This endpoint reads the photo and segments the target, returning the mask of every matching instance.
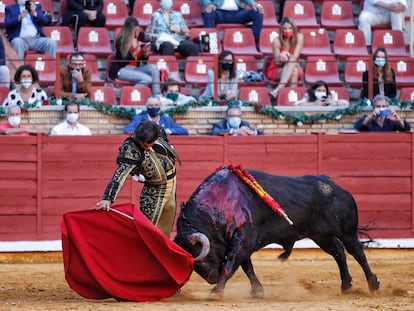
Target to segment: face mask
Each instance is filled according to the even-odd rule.
[[[326,97],[326,92],[320,91],[315,91],[314,94],[317,99],[320,100],[324,97]]]
[[[179,94],[177,93],[168,93],[166,97],[174,102],[176,102],[179,96]]]
[[[66,120],[70,123],[75,123],[77,122],[79,118],[79,114],[77,113],[67,113]]]
[[[160,113],[161,108],[147,108],[147,112],[151,117],[155,117],[159,115]]]
[[[221,66],[223,70],[232,70],[233,68],[233,63],[222,63],[222,64]]]
[[[32,85],[32,80],[21,80],[20,82],[23,88],[27,89],[28,88]]]
[[[230,117],[228,121],[229,124],[231,128],[236,129],[238,129],[240,126],[241,122],[241,118],[237,117]]]
[[[13,127],[17,127],[21,122],[21,117],[19,116],[12,116],[8,118],[8,123]]]
[[[167,10],[171,9],[172,5],[173,5],[173,1],[171,0],[162,0],[160,3],[161,8],[165,10]]]
[[[284,32],[283,33],[284,37],[288,38],[286,39],[291,39],[293,35],[293,32],[291,31],[286,31]]]
[[[22,6],[24,6],[26,1],[27,0],[18,0],[18,4]]]
[[[386,62],[386,60],[382,58],[376,58],[375,61],[375,65],[381,67],[385,66]]]

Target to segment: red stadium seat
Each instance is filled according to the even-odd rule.
[[[152,92],[150,87],[146,86],[124,86],[121,90],[120,101],[120,105],[131,106],[145,106],[145,104],[149,96],[151,96]]]
[[[386,49],[389,56],[408,56],[408,54],[405,43],[404,38],[403,32],[398,30],[382,30],[378,29],[373,31],[372,36],[372,52],[375,52],[376,49],[381,47]]]
[[[295,103],[303,98],[307,91],[305,87],[301,86],[297,87],[285,87],[280,89],[278,94],[277,101],[277,106],[293,106]]]
[[[330,31],[331,30],[335,31],[336,29],[341,28],[351,29],[357,27],[354,19],[354,15],[351,1],[329,1],[323,1],[320,14],[321,22],[321,26],[325,28]]]
[[[56,41],[57,45],[57,53],[59,53],[63,56],[65,56],[71,54],[75,51],[74,49],[74,45],[71,28],[68,26],[47,26],[43,27],[44,34],[48,37]]]
[[[252,86],[244,85],[246,86],[241,86],[239,89],[239,99],[253,104],[260,104],[264,105],[269,106],[271,105],[271,101],[268,88],[264,86]]]
[[[236,54],[249,55],[253,55],[257,58],[261,58],[262,54],[256,50],[256,45],[255,40],[251,29],[246,27],[241,28],[225,28],[223,36],[223,50],[229,50]]]
[[[273,1],[269,0],[259,0],[254,2],[262,5],[263,7],[264,12],[263,17],[263,27],[267,27],[278,28],[279,26],[276,15],[275,5],[274,7]],[[247,5],[247,9],[251,7]]]
[[[400,97],[399,95],[400,100],[408,100],[414,102],[414,87],[405,87],[400,89]]]
[[[201,8],[200,4],[196,1],[186,0],[175,0],[173,3],[173,9],[181,13],[186,23],[189,28],[198,27],[202,27],[204,24],[202,16]]]
[[[279,36],[278,29],[270,28],[262,28],[262,30],[260,34],[260,39],[259,46],[260,52],[265,55],[273,55],[272,43],[274,39],[278,37]]]
[[[346,87],[342,86],[329,86],[329,90],[333,99],[345,100],[349,102],[350,102],[350,96],[348,91]]]
[[[298,28],[306,27],[307,28],[318,28],[321,26],[317,22],[315,9],[313,1],[307,0],[290,0],[285,2],[283,10],[283,17],[289,17],[294,21]]]
[[[56,59],[51,55],[36,53],[30,53],[25,55],[25,64],[31,65],[34,69],[35,68],[39,76],[40,86],[45,87],[55,85],[57,80],[59,77],[56,72],[57,65],[56,63]]]
[[[114,88],[109,86],[92,86],[91,91],[91,101],[100,103],[105,104],[113,105],[117,105],[117,102]]]
[[[110,39],[109,32],[107,28],[99,27],[80,27],[78,37],[77,47],[80,52],[94,54],[98,57],[106,57],[113,54]]]
[[[110,69],[113,62],[115,62],[115,55],[109,55],[106,62],[106,82],[111,84],[117,87],[127,86],[131,86],[135,84],[133,82],[117,79],[111,79],[109,76]]]
[[[343,82],[339,78],[339,73],[335,57],[331,56],[320,57],[314,56],[309,56],[306,63],[305,70],[305,82],[309,84],[313,84],[318,80],[326,81],[329,85],[343,85]]]
[[[220,39],[220,34],[218,30],[217,29],[209,28],[202,28],[197,27],[197,28],[190,28],[191,34],[190,40],[199,39],[203,40],[204,36],[208,35],[208,44],[206,43],[201,43],[200,52],[202,49],[202,55],[215,54],[219,54],[222,50]]]
[[[367,49],[364,35],[362,31],[357,29],[336,29],[333,44],[333,52],[340,58],[346,58],[350,56],[368,56],[368,51]]]
[[[0,103],[4,103],[3,102],[8,95],[9,91],[10,93],[10,89],[9,87],[0,85]]]
[[[186,60],[185,67],[185,71],[184,73],[185,77],[185,81],[190,84],[197,85],[201,85],[205,86],[208,81],[208,71],[210,68],[214,68],[214,61],[215,63],[214,57],[210,56],[189,56]]]
[[[168,78],[173,79],[181,83],[185,83],[184,82],[181,78],[179,69],[179,65],[177,60],[175,56],[171,55],[161,55],[151,54],[148,59],[148,64],[152,64],[157,65],[157,67],[161,70],[165,69],[168,73]]]
[[[394,69],[396,81],[396,84],[400,87],[410,87],[414,86],[414,58],[412,58],[408,56],[404,57],[402,57],[390,58],[389,61],[390,67]]]
[[[86,66],[90,68],[92,72],[92,78],[91,76],[92,84],[92,85],[96,85],[96,86],[105,84],[105,80],[101,78],[101,76],[99,70],[98,61],[95,55],[93,54],[84,53],[83,55],[85,59],[86,63]]]
[[[103,12],[106,18],[105,27],[106,28],[112,30],[113,30],[118,27],[122,27],[126,18],[128,15],[128,8],[126,2],[123,0],[105,0],[104,3],[104,7]]]
[[[303,28],[299,31],[304,35],[304,43],[301,51],[301,55],[305,58],[312,55],[319,56],[328,56],[333,55],[330,45],[330,41],[328,31],[322,28],[318,29],[312,28],[314,29]]]
[[[345,64],[344,77],[345,83],[349,85],[351,87],[360,87],[362,86],[363,74],[368,68],[369,64],[369,58],[367,57],[360,57],[354,56],[356,57],[348,57],[346,60]]]
[[[137,1],[137,0],[134,3],[133,11],[132,15],[138,20],[140,26],[144,29],[146,28],[149,23],[150,20],[153,13],[160,8],[159,1],[157,0],[141,0]]]

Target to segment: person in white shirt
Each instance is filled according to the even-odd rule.
[[[65,104],[64,112],[66,119],[62,122],[54,126],[51,131],[50,135],[91,135],[91,132],[89,128],[83,125],[78,122],[79,118],[80,107],[78,103],[72,101]]]
[[[404,15],[407,8],[407,4],[406,0],[365,0],[363,8],[358,18],[358,29],[363,31],[365,38],[367,46],[372,46],[372,31],[371,27],[377,25],[391,24],[391,28],[394,30],[398,30],[402,31],[403,27]]]

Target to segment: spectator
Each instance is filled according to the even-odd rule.
[[[75,47],[76,45],[79,28],[84,26],[101,27],[105,27],[106,18],[104,14],[103,15],[104,1],[102,0],[67,0],[66,6],[62,20],[62,26],[67,26],[73,24],[75,28]]]
[[[300,54],[303,46],[304,38],[303,34],[299,33],[296,24],[290,18],[284,17],[281,22],[279,29],[279,36],[274,39],[272,43],[273,55],[274,58],[271,66],[265,69],[267,77],[272,80],[279,80],[279,85],[271,91],[270,96],[276,99],[280,89],[288,85],[296,86],[303,73],[303,71],[299,63]]]
[[[54,126],[51,131],[50,135],[91,135],[91,132],[89,128],[79,123],[80,111],[80,107],[78,103],[73,101],[69,101],[64,107],[64,111],[65,121],[62,122]]]
[[[144,120],[134,129],[134,133],[124,141],[123,145],[119,149],[119,154],[117,158],[117,162],[118,166],[105,190],[101,201],[96,204],[97,209],[109,210],[123,186],[129,175],[132,175],[134,180],[142,182],[143,186],[140,197],[140,209],[143,214],[168,237],[169,237],[172,230],[176,214],[176,179],[175,160],[177,156],[173,149],[169,144],[166,136],[164,136],[161,129],[155,122]]]
[[[143,120],[149,120],[157,123],[167,134],[172,135],[189,135],[188,130],[178,125],[173,121],[171,117],[161,114],[161,102],[159,97],[155,96],[151,96],[147,99],[146,106],[147,110],[146,113],[134,116],[132,120],[129,124],[124,127],[124,132],[129,134],[133,133],[138,124]]]
[[[172,10],[173,0],[159,0],[160,4],[160,8],[152,14],[149,24],[146,29],[145,32],[147,39],[153,41],[153,46],[154,50],[162,55],[175,55],[175,51],[185,57],[198,55],[199,51],[199,48],[197,44],[189,40],[191,33],[181,13],[177,11]]]
[[[245,1],[237,0],[200,0],[202,8],[204,25],[207,28],[216,28],[216,24],[245,24],[253,22],[251,26],[256,43],[256,46],[259,51],[259,45],[260,33],[263,26],[263,6],[257,3],[253,0],[243,0]],[[252,9],[245,9],[243,1],[252,7]]]
[[[152,94],[156,95],[160,93],[160,75],[158,67],[155,65],[149,65],[145,63],[148,59],[150,52],[150,45],[145,42],[145,37],[144,33],[140,31],[138,20],[132,16],[125,19],[124,24],[116,39],[115,45],[116,49],[115,61],[111,65],[109,75],[110,79],[118,79],[135,83],[137,85],[147,85],[152,84]]]
[[[259,129],[255,129],[246,121],[242,120],[242,111],[240,107],[241,106],[233,105],[229,106],[226,112],[226,118],[218,122],[213,125],[212,135],[218,135],[229,134],[234,136],[263,135],[263,131]]]
[[[28,136],[29,134],[33,134],[37,132],[35,129],[29,128],[24,127],[21,123],[21,108],[17,105],[11,105],[7,107],[6,111],[7,119],[7,123],[0,124],[0,134],[5,135],[15,135]]]
[[[162,106],[178,106],[186,104],[190,102],[195,102],[197,101],[194,97],[185,95],[181,93],[181,87],[179,82],[175,80],[171,79],[168,79],[163,85],[162,89],[162,93],[159,97],[161,101]]]
[[[374,51],[373,57],[374,61],[372,75],[373,73],[373,96],[380,94],[386,96],[390,98],[395,98],[397,95],[397,88],[395,80],[395,73],[393,69],[389,66],[388,58],[388,54],[385,48],[379,48]],[[369,96],[368,88],[369,86],[368,75],[368,71],[363,72],[363,97],[368,98]]]
[[[0,36],[0,87],[5,87],[10,88],[10,71],[8,67],[6,65],[6,55],[2,36]]]
[[[358,27],[364,34],[367,46],[372,46],[372,31],[371,27],[377,25],[382,25],[391,24],[391,28],[394,30],[398,30],[402,31],[405,12],[407,8],[406,0],[365,0],[364,2],[363,9],[360,13],[358,19]]]
[[[40,5],[33,2],[26,2],[31,4],[25,7],[26,0],[17,0],[16,3],[5,8],[5,18],[4,27],[6,30],[8,39],[9,39],[20,60],[24,60],[25,51],[32,50],[37,52],[51,55],[56,58],[56,51],[57,45],[55,41],[45,36],[41,27],[48,22],[48,18],[44,14]]]
[[[307,93],[305,95],[302,99],[295,103],[295,105],[300,106],[348,106],[349,104],[348,100],[333,98],[328,86],[326,82],[321,80],[317,80],[312,86],[307,89]]]
[[[21,107],[25,104],[40,106],[43,104],[43,101],[47,100],[47,95],[45,91],[39,87],[39,82],[38,75],[36,71],[32,66],[28,65],[22,65],[17,69],[14,77],[14,81],[16,84],[16,88],[10,91],[4,101],[2,106],[7,106],[15,104]]]
[[[72,98],[83,99],[87,97],[91,99],[91,79],[92,73],[90,68],[86,67],[86,61],[82,53],[76,52],[71,54],[69,58],[69,63],[60,66],[60,97],[65,98]]]
[[[238,74],[236,70],[235,63],[235,58],[234,54],[230,51],[222,51],[219,56],[218,61],[219,61],[218,72],[218,98],[228,100],[238,97],[238,83],[239,79]],[[201,99],[214,99],[216,98],[214,90],[214,86],[216,78],[214,73],[214,69],[211,67],[208,71],[208,80],[207,85],[204,91],[200,96]]]
[[[354,126],[358,131],[390,132],[393,131],[410,131],[410,124],[406,121],[402,120],[395,110],[389,108],[389,98],[382,95],[378,95],[373,98],[372,102],[373,106],[373,112],[370,116],[365,115],[358,119]]]

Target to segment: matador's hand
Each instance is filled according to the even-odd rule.
[[[111,203],[109,200],[102,200],[96,204],[96,210],[102,209],[108,211],[109,211]]]

